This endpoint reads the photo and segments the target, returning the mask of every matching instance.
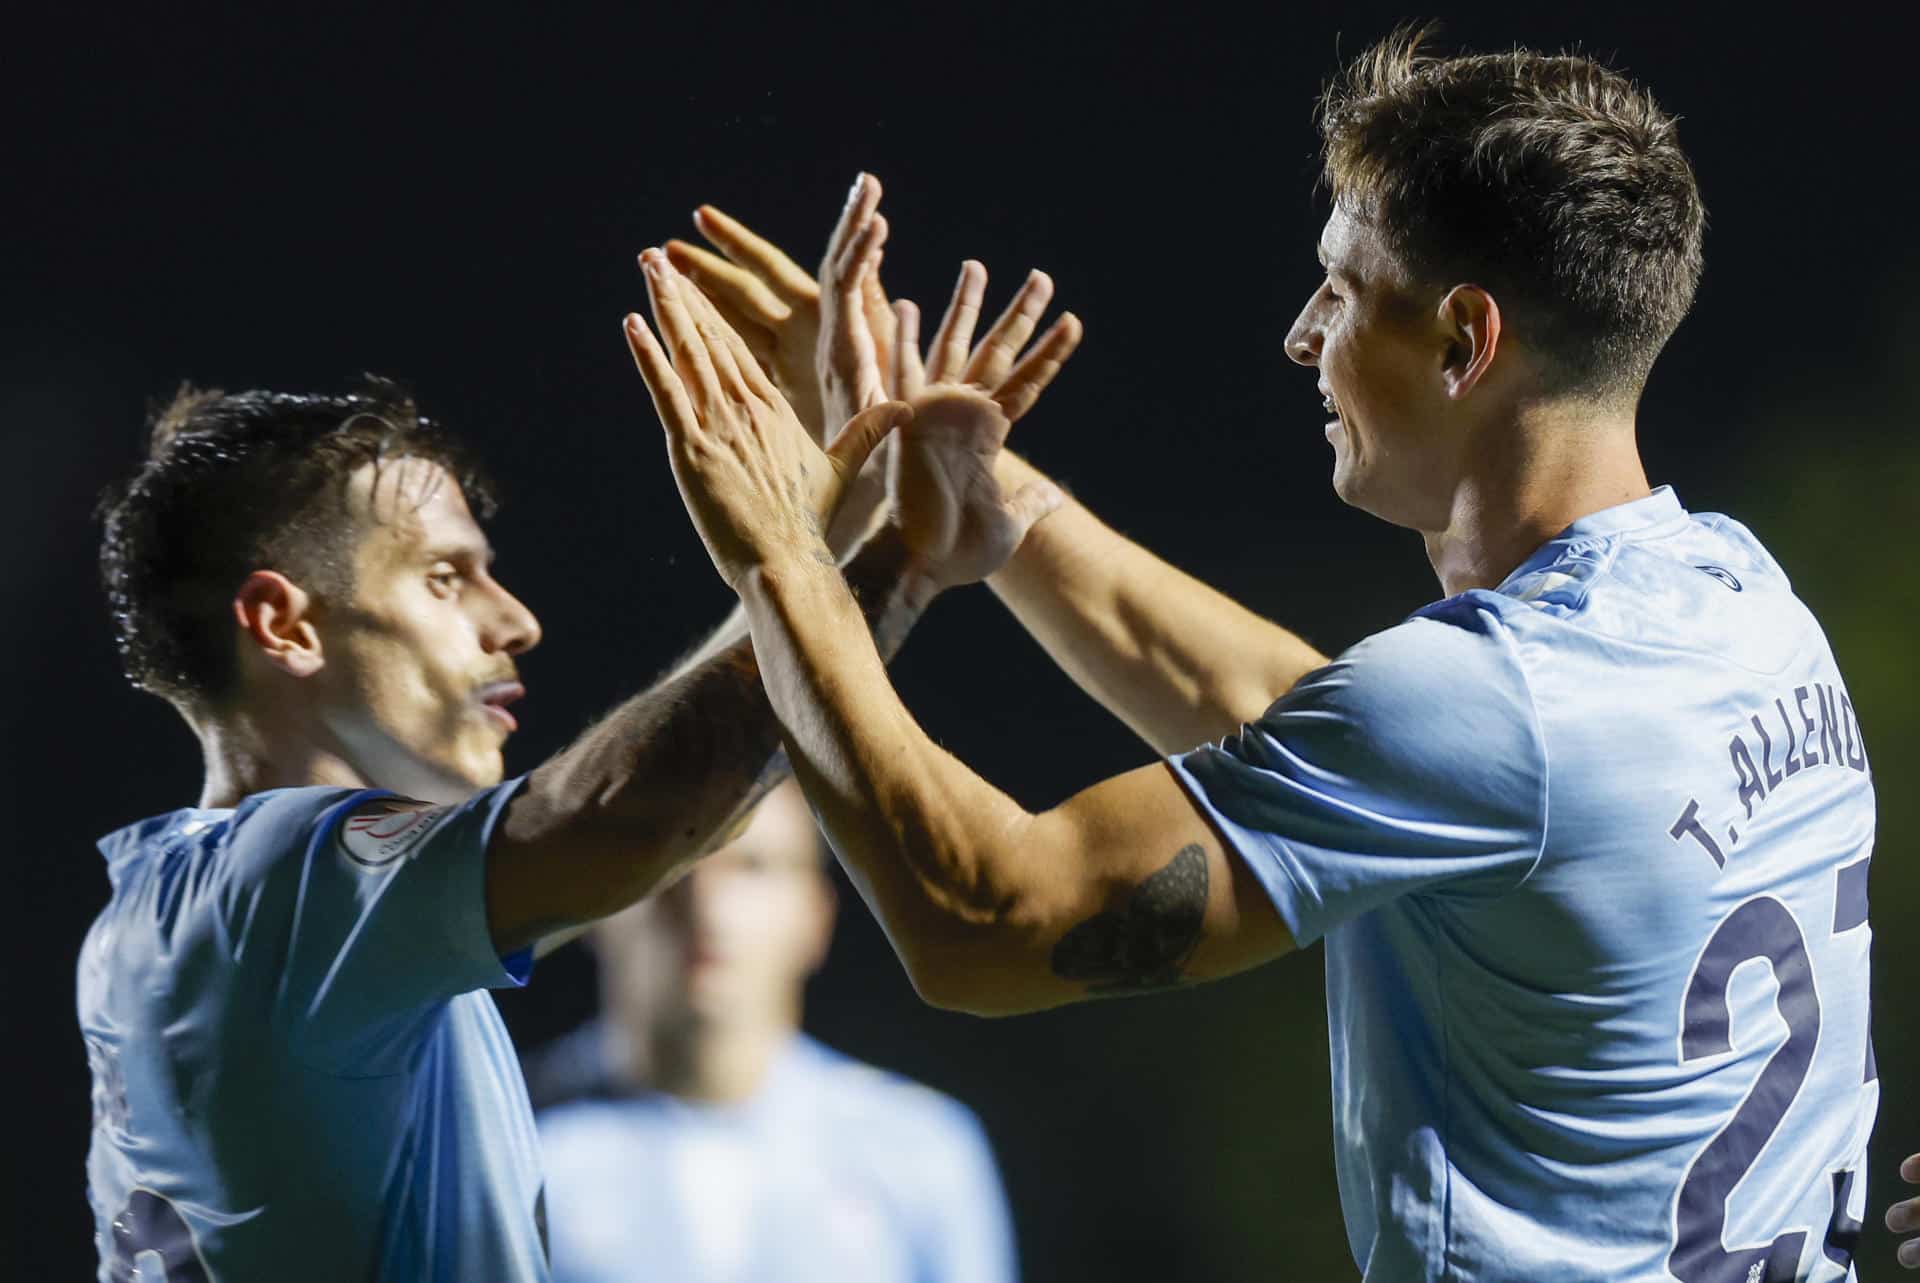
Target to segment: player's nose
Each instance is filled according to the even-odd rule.
[[[1287,335],[1284,346],[1288,356],[1298,364],[1311,367],[1318,365],[1323,339],[1322,331],[1316,316],[1312,299],[1297,316]]]
[[[530,650],[539,643],[543,635],[540,623],[531,610],[508,590],[496,584],[492,610],[482,629],[483,643],[489,651],[501,651],[510,655],[518,655]]]

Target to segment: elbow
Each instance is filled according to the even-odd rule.
[[[1045,964],[1033,956],[1028,935],[1009,920],[989,924],[974,922],[936,937],[923,935],[900,955],[909,980],[921,1001],[937,1009],[983,1018],[996,1018],[1028,1013],[1052,1004],[1034,1001],[1034,986],[1028,979],[1034,966]]]
[[[921,964],[909,966],[908,975],[918,997],[927,1005],[943,1011],[980,1017],[989,1017],[1012,1014],[1010,1010],[1002,1009],[987,987],[970,981],[964,973],[952,968],[940,968]]]

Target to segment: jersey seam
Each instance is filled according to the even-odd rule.
[[[1540,779],[1538,791],[1539,833],[1535,854],[1527,868],[1503,896],[1517,891],[1529,881],[1543,862],[1551,816],[1550,807],[1550,791],[1551,771],[1550,751],[1538,703],[1533,691],[1527,666],[1521,655],[1522,641],[1510,628],[1513,661],[1519,674],[1531,717],[1531,726],[1538,749],[1540,768]]]

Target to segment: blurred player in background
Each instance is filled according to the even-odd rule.
[[[459,447],[391,384],[370,382],[350,396],[187,393],[157,419],[148,458],[106,504],[102,564],[122,658],[133,684],[170,701],[200,740],[206,777],[198,804],[133,824],[101,840],[112,892],[79,953],[78,1014],[93,1077],[93,1129],[87,1169],[102,1279],[522,1282],[547,1278],[538,1141],[518,1065],[487,988],[524,984],[536,950],[673,882],[786,773],[776,729],[743,628],[725,625],[693,656],[528,775],[503,782],[502,746],[516,726],[520,658],[541,639],[536,618],[491,572],[485,483]],[[856,187],[811,298],[822,419],[788,464],[817,529],[868,532],[875,513],[851,511],[861,467],[892,420],[885,408],[848,423],[847,394],[878,388],[877,355],[849,290],[885,233]],[[929,555],[1007,556],[1000,496],[927,479],[927,502],[875,530],[848,562],[881,649],[891,654],[928,600],[916,569]],[[1036,319],[1029,306],[994,331],[1007,350],[995,384],[1011,406],[1029,406],[1078,338],[1070,318],[1016,362]],[[609,554],[605,578],[614,592],[629,578],[633,550]],[[955,546],[955,525],[996,532],[993,545]],[[823,451],[825,424],[847,425]]]
[[[804,984],[826,955],[836,906],[824,847],[798,788],[788,782],[761,803],[745,831],[663,894],[597,924],[587,936],[600,969],[603,1016],[536,1052],[527,1063],[528,1085],[541,1129],[555,1283],[744,1283],[831,1278],[842,1283],[1007,1283],[1015,1276],[1014,1249],[1003,1193],[983,1131],[967,1109],[945,1096],[842,1056],[799,1033]]]
[[[1868,873],[1876,810],[1860,721],[1821,629],[1753,534],[1649,485],[1635,443],[1636,409],[1652,363],[1692,302],[1705,212],[1671,118],[1627,79],[1586,58],[1528,52],[1433,59],[1406,33],[1364,53],[1327,95],[1320,114],[1333,207],[1318,248],[1326,274],[1293,324],[1286,355],[1317,372],[1336,492],[1346,503],[1421,533],[1446,598],[1329,661],[1310,646],[1148,554],[1060,495],[992,584],[1060,664],[1168,759],[1106,781],[1032,815],[931,742],[891,689],[843,585],[778,478],[801,430],[785,405],[708,360],[674,303],[689,287],[663,253],[644,256],[663,347],[634,316],[627,337],[669,435],[669,459],[716,568],[740,596],[801,785],[923,997],[982,1014],[1013,1013],[1228,975],[1325,939],[1338,1178],[1352,1251],[1368,1282],[1451,1279],[1490,1283],[1773,1283],[1848,1279],[1865,1205],[1866,1146],[1880,1096],[1869,1031]],[[1135,270],[1204,279],[1205,257],[1146,250]],[[903,426],[896,454],[951,447],[951,422]],[[901,312],[899,387],[917,387],[910,311]],[[1189,437],[1154,425],[1141,450],[1192,450]],[[1000,479],[1030,494],[1036,473],[1003,458]],[[1224,477],[1217,503],[1273,501]],[[991,457],[1005,425],[980,423],[980,455]],[[1272,1101],[1276,1127],[1300,1102]]]

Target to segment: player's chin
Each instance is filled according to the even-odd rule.
[[[470,790],[488,788],[500,783],[504,777],[504,763],[500,742],[506,737],[488,728],[475,735],[467,737],[448,764],[449,772],[455,776]]]

